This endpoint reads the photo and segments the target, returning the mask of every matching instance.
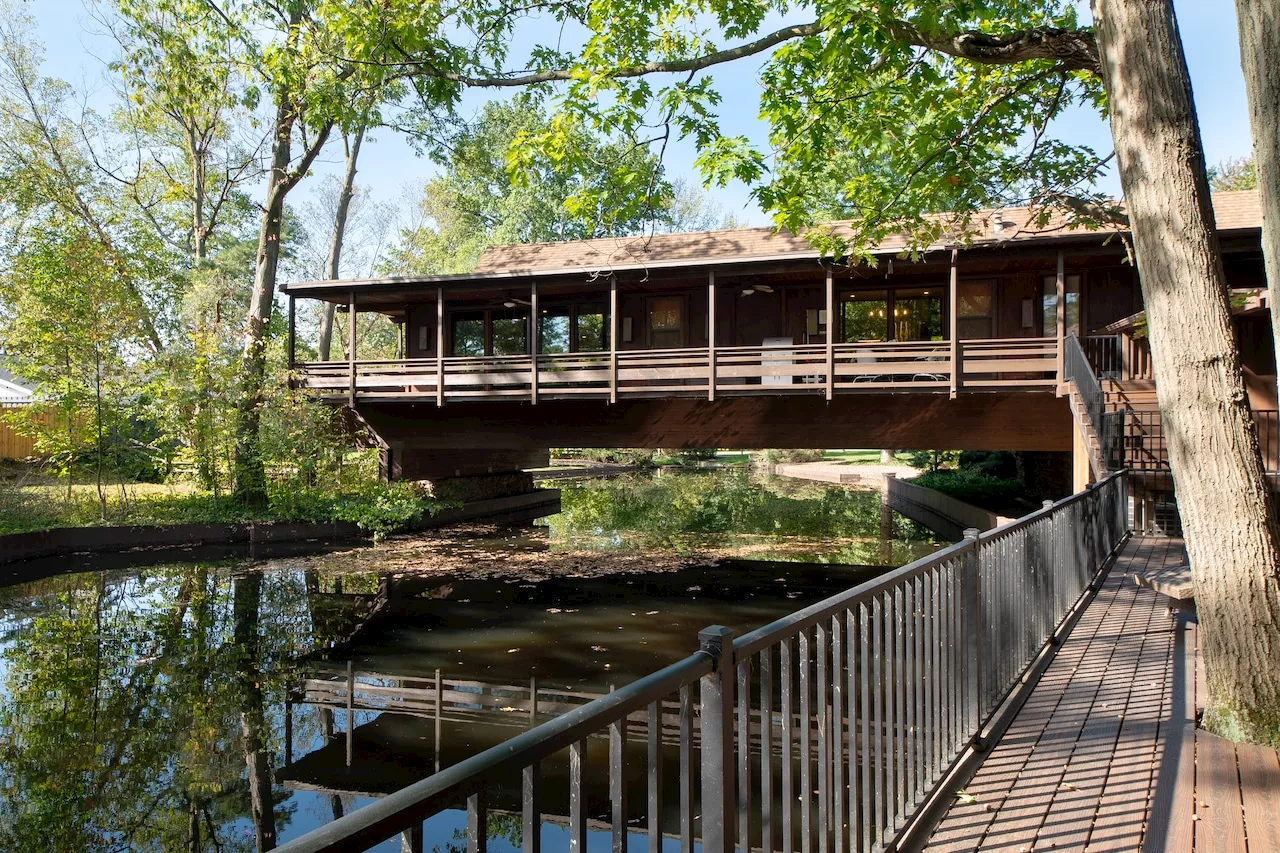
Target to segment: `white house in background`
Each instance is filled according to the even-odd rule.
[[[10,372],[4,366],[0,365],[0,406],[26,405],[33,402],[33,390]]]

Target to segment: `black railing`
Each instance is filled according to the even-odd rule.
[[[697,838],[706,853],[740,850],[838,853],[873,850],[897,839],[986,727],[1126,534],[1127,475],[1121,471],[1085,491],[987,533],[970,532],[962,542],[734,639],[728,628],[714,627],[701,631],[699,651],[675,664],[538,726],[278,848],[283,853],[363,850],[399,833],[407,850],[423,850],[423,820],[439,811],[466,805],[468,850],[484,851],[489,793],[517,779],[523,808],[523,850],[539,853],[544,763],[567,762],[569,847],[573,853],[585,853],[588,818],[587,791],[607,783],[612,850],[623,853],[631,826],[643,825],[652,852],[662,850],[664,825],[678,826],[680,849],[690,853]],[[643,742],[646,807],[641,821],[632,821],[627,795],[637,772],[628,763],[628,741]],[[608,734],[608,779],[587,779],[587,739]],[[664,722],[678,744],[678,767],[673,775],[664,771]],[[670,774],[679,790],[670,798],[663,789]]]

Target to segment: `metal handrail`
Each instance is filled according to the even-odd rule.
[[[701,840],[704,853],[731,853],[736,820],[739,847],[752,849],[752,836],[773,838],[775,817],[781,817],[783,837],[795,837],[795,793],[800,793],[801,834],[849,832],[845,851],[869,850],[901,837],[969,745],[973,744],[1122,540],[1125,532],[1127,473],[1118,471],[1088,489],[982,535],[970,530],[965,540],[732,640],[729,629],[711,627],[700,633],[700,651],[277,848],[285,853],[361,850],[401,832],[411,850],[423,850],[422,820],[466,799],[470,850],[483,850],[487,789],[516,772],[522,773],[525,850],[534,850],[541,819],[540,762],[570,748],[570,849],[585,853],[586,814],[584,776],[586,739],[608,727],[610,747],[609,779],[614,850],[625,847],[628,828],[626,770],[627,717],[647,708],[649,834],[662,839],[662,720],[664,699],[679,691],[681,850],[692,851],[694,840],[692,776],[696,718],[701,768]],[[775,731],[780,727],[782,799],[774,791]],[[793,778],[797,741],[801,758],[799,787]],[[774,672],[782,696],[775,714]],[[696,683],[699,699],[696,715],[691,692]],[[811,825],[816,798],[819,821]]]

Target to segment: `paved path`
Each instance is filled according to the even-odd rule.
[[[863,464],[843,464],[832,460],[806,463],[776,463],[772,472],[778,476],[849,485],[858,485],[880,488],[885,474],[890,472],[902,480],[917,476],[921,471],[908,465],[871,463]]]
[[[1195,730],[1196,713],[1203,700],[1203,674],[1198,670],[1195,617],[1169,611],[1170,599],[1133,583],[1134,571],[1185,562],[1182,540],[1152,537],[1133,538],[1025,704],[932,836],[929,851],[1041,851],[1045,850],[1130,851],[1280,851],[1280,758],[1274,750],[1235,744]]]

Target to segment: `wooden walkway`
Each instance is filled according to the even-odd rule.
[[[1195,616],[1168,610],[1173,600],[1133,583],[1133,571],[1186,562],[1181,539],[1134,537],[1020,711],[938,826],[926,848],[932,851],[1041,851],[1045,850],[1130,851],[1240,851],[1244,853],[1280,852],[1280,758],[1274,750],[1235,744],[1195,730],[1196,714],[1203,702],[1203,669],[1198,664]]]

